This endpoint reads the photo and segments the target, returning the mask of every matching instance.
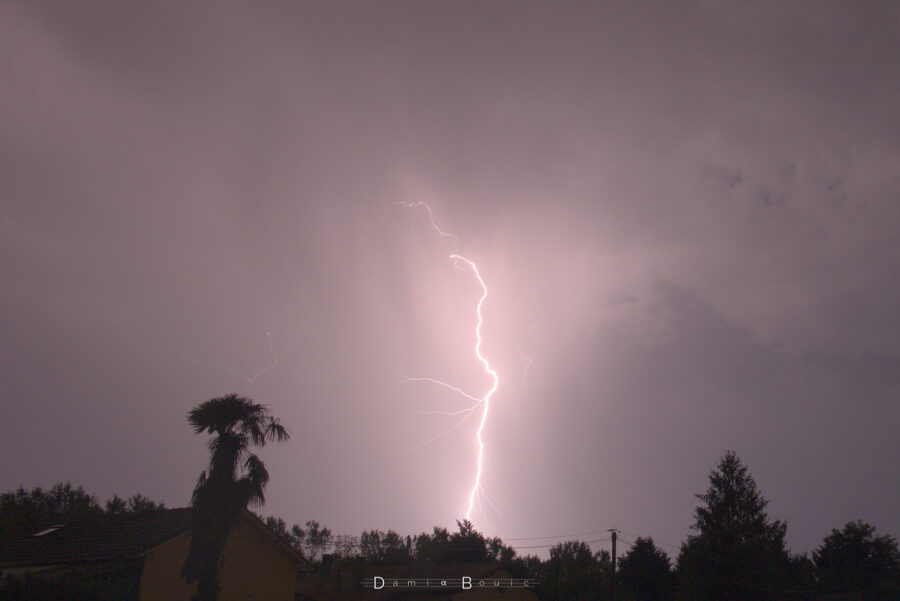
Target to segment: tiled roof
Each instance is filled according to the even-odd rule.
[[[37,531],[13,537],[0,543],[0,565],[45,565],[67,563],[92,563],[134,559],[156,546],[190,529],[191,521],[191,508],[180,508],[133,514],[105,515],[69,522],[56,529],[45,527]],[[34,535],[44,530],[51,530],[39,536]]]

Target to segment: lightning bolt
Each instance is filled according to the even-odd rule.
[[[487,419],[492,395],[499,389],[499,376],[481,352],[482,340],[481,329],[483,322],[482,307],[488,295],[488,289],[475,263],[459,254],[454,254],[449,257],[457,261],[465,262],[472,270],[482,288],[482,294],[477,305],[477,317],[475,354],[492,380],[492,385],[488,392],[482,397],[483,410],[476,436],[479,448],[478,455],[476,478],[469,496],[468,505],[465,516],[469,521],[473,507],[475,496],[479,490],[483,469],[484,444],[482,436]]]
[[[247,378],[248,383],[252,384],[261,376],[279,366],[280,362],[274,348],[274,341],[271,332],[267,330],[266,332],[269,342],[269,348],[273,362],[270,364],[260,369],[254,374]]]
[[[268,345],[271,356],[271,363],[259,369],[254,374],[247,374],[221,362],[211,362],[203,360],[196,354],[183,351],[175,347],[148,347],[152,350],[168,352],[173,352],[188,361],[197,366],[207,368],[211,368],[228,372],[252,385],[262,376],[280,365],[280,360],[275,350],[273,337],[270,331],[267,329],[266,334],[269,343]]]
[[[496,310],[492,312],[502,318],[513,340],[513,343],[523,363],[523,369],[522,380],[519,388],[524,388],[527,378],[529,368],[533,365],[533,360],[525,354],[518,340],[511,322],[510,317]]]
[[[470,520],[477,496],[484,496],[481,481],[483,473],[483,463],[485,446],[483,435],[489,412],[491,399],[499,387],[499,376],[482,352],[482,326],[484,321],[483,307],[488,295],[488,288],[475,262],[459,254],[455,253],[448,256],[458,268],[463,264],[471,270],[480,285],[482,292],[476,307],[477,322],[475,329],[476,342],[474,349],[475,356],[491,379],[490,389],[483,395],[479,397],[469,394],[460,388],[433,378],[417,378],[403,377],[407,382],[427,382],[435,384],[457,393],[465,398],[475,402],[472,406],[453,412],[427,412],[447,416],[462,416],[464,417],[448,430],[423,443],[428,444],[461,426],[478,408],[482,408],[481,417],[476,433],[478,448],[476,473],[474,482],[468,496],[465,519]],[[427,213],[430,225],[440,236],[453,240],[454,246],[458,241],[458,237],[443,231],[435,222],[433,211],[427,202],[422,201],[413,203],[403,202],[396,203],[411,209],[424,209]]]
[[[407,202],[399,201],[394,204],[402,205],[409,209],[413,209],[424,208],[427,212],[430,224],[433,230],[437,232],[441,236],[453,240],[454,244],[459,240],[458,236],[444,232],[435,222],[432,209],[428,203],[424,201],[412,202]]]

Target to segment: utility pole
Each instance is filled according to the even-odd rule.
[[[611,532],[611,547],[612,551],[611,556],[611,597],[612,601],[616,601],[616,547],[617,529],[610,529],[607,531]]]

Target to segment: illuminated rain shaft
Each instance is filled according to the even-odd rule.
[[[484,405],[476,436],[478,445],[477,468],[474,482],[468,497],[465,519],[470,521],[477,494],[484,493],[481,487],[485,446],[483,436],[492,397],[499,387],[499,376],[481,351],[482,343],[483,305],[488,296],[488,288],[475,263],[469,259],[454,253],[449,256],[458,267],[460,262],[465,263],[472,271],[482,289],[482,294],[476,307],[477,321],[475,332],[476,337],[475,354],[492,381],[490,389],[481,398],[471,395],[459,388],[443,381],[430,378],[405,378],[409,381],[427,381],[442,386],[476,402],[471,407],[455,412],[440,412],[446,415],[470,414],[480,405]],[[426,201],[396,203],[413,210],[423,208],[427,213],[431,228],[441,236],[452,240],[454,244],[458,243],[458,237],[443,231],[435,222],[433,210]],[[460,426],[460,422],[450,430]]]
[[[489,362],[483,355],[481,351],[482,340],[481,329],[483,322],[482,307],[488,295],[488,290],[476,264],[462,256],[456,254],[449,256],[456,261],[463,261],[471,268],[482,288],[482,294],[477,305],[477,318],[475,354],[492,380],[492,385],[488,392],[482,397],[483,411],[476,435],[478,446],[477,470],[474,484],[469,495],[468,503],[465,518],[470,519],[476,495],[480,488],[480,483],[483,470],[484,443],[482,435],[487,419],[492,395],[496,392],[499,386],[499,378],[497,372],[491,367]]]

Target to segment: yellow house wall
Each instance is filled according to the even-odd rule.
[[[292,601],[297,570],[286,555],[256,529],[242,520],[229,536],[220,570],[221,583],[219,601],[248,601],[255,600]],[[145,558],[140,584],[140,601],[189,601],[196,590],[196,583],[189,586],[180,576],[181,568],[186,558],[190,542],[190,533],[185,533],[153,549]]]
[[[185,533],[155,548],[145,556],[140,582],[139,597],[141,601],[188,601],[196,591],[196,585],[189,586],[180,576],[181,568],[187,555],[191,538],[189,533]]]

